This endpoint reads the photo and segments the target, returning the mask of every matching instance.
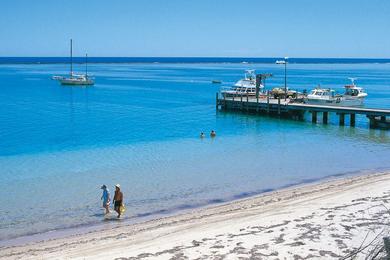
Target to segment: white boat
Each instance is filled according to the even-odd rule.
[[[327,88],[329,89],[324,89],[320,87],[316,87],[318,88],[313,89],[307,96],[304,101],[309,104],[330,105],[340,105],[341,99],[341,95],[337,95],[333,89]]]
[[[345,85],[345,94],[338,94],[332,89],[323,89],[318,87],[310,92],[305,99],[304,102],[308,104],[330,105],[345,106],[363,106],[364,99],[367,95],[362,88],[356,86],[354,82],[355,79],[351,78],[352,84],[350,85]]]
[[[88,57],[86,53],[86,61],[85,74],[77,74],[73,73],[73,62],[72,47],[73,49],[72,38],[70,41],[70,73],[69,77],[57,76],[53,76],[52,79],[57,80],[63,85],[75,85],[75,86],[79,85],[83,85],[87,86],[94,85],[94,80],[92,77],[88,76]]]
[[[351,80],[351,84],[349,85],[345,85],[345,91],[343,95],[344,99],[344,101],[352,106],[359,106],[363,105],[365,97],[368,95],[364,90],[363,88],[356,86],[355,81],[357,79],[353,78],[348,78]]]
[[[232,87],[222,89],[221,91],[222,95],[226,97],[237,96],[256,96],[256,77],[255,70],[246,70],[245,73],[245,77],[236,82]],[[260,84],[259,89],[259,93],[263,93],[264,86]]]
[[[88,75],[80,74],[72,74],[72,76],[67,78],[65,77],[58,79],[62,85],[94,85],[94,80],[87,76]]]

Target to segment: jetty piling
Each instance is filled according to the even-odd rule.
[[[345,113],[338,113],[339,117],[339,124],[340,126],[344,126],[345,124]]]
[[[269,115],[270,111],[270,93],[271,92],[267,91],[267,112]]]
[[[317,111],[310,111],[312,115],[312,123],[316,124],[317,122]]]
[[[350,126],[355,126],[356,116],[354,113],[351,113],[350,116]]]
[[[323,122],[323,124],[328,124],[328,112],[323,112],[323,118],[322,116]]]

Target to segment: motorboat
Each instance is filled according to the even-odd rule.
[[[351,80],[351,84],[347,85],[345,85],[345,91],[343,95],[344,98],[346,102],[347,102],[353,106],[359,106],[363,105],[365,97],[368,95],[364,90],[363,88],[356,86],[355,82],[356,78],[348,78]]]
[[[232,87],[222,89],[221,91],[222,95],[226,97],[239,96],[256,96],[256,77],[255,70],[246,70],[245,73],[245,77],[236,82]],[[261,83],[259,86],[259,93],[263,92],[264,87]]]
[[[304,101],[305,103],[312,104],[326,105],[339,104],[341,101],[341,95],[337,95],[335,91],[335,90],[329,88],[325,89],[318,86],[318,87],[312,90],[307,96]]]
[[[72,38],[70,41],[70,73],[69,77],[59,76],[53,76],[52,79],[57,80],[62,84],[60,85],[76,85],[74,86],[80,85],[89,86],[94,85],[94,80],[92,77],[88,76],[88,55],[86,54],[85,70],[85,74],[75,74],[73,71],[73,53],[72,48],[73,50]]]
[[[310,104],[328,105],[347,106],[362,106],[364,102],[364,99],[367,95],[361,87],[356,86],[353,78],[349,79],[353,82],[349,85],[346,85],[344,94],[337,94],[334,90],[329,88],[325,89],[318,87],[310,92],[304,100],[305,103]]]

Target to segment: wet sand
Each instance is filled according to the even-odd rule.
[[[0,248],[0,258],[19,259],[138,259],[237,259],[241,258],[264,259],[305,259],[310,258],[331,259],[339,259],[358,249],[367,246],[358,256],[364,258],[364,254],[375,249],[376,242],[369,245],[375,238],[379,242],[389,232],[390,186],[390,171],[367,175],[351,177],[294,187],[228,203],[223,205],[193,210],[188,213],[159,219],[137,224],[126,225],[108,230],[102,230],[64,238],[5,248]]]

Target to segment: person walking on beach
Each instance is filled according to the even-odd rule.
[[[118,184],[116,185],[115,186],[115,194],[113,199],[114,205],[114,209],[118,214],[117,218],[120,218],[121,214],[121,208],[123,201],[123,194],[120,189],[120,185]]]
[[[103,193],[101,199],[102,201],[103,199],[103,208],[105,208],[105,214],[111,213],[110,212],[109,208],[110,204],[110,195],[109,190],[108,190],[106,185],[102,185],[101,189],[103,189]]]

